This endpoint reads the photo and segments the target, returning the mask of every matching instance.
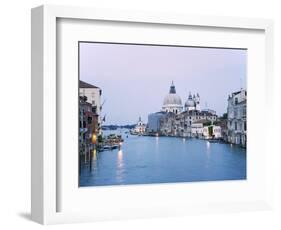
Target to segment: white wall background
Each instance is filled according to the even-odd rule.
[[[0,223],[1,229],[37,229],[42,226],[29,221],[30,205],[30,8],[43,4],[62,4],[121,9],[127,9],[181,13],[205,15],[217,15],[251,17],[271,18],[275,20],[275,59],[276,97],[281,98],[281,70],[280,65],[281,61],[281,18],[279,0],[228,0],[197,1],[181,0],[112,0],[108,1],[84,0],[51,0],[47,1],[25,0],[10,0],[1,2],[0,15],[1,19],[0,52],[1,85],[0,96],[1,103],[0,124],[1,131],[0,176]],[[277,142],[275,146],[276,152],[275,165],[276,184],[275,189],[275,210],[266,212],[243,213],[215,215],[191,216],[174,218],[104,222],[99,223],[51,226],[46,228],[59,229],[74,229],[78,228],[91,229],[191,229],[236,229],[281,229],[281,150]],[[280,129],[280,108],[277,108],[273,117],[276,121],[276,129]]]

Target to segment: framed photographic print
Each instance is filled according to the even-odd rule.
[[[270,118],[266,112],[274,107],[272,61],[273,54],[272,21],[263,19],[248,19],[221,17],[203,17],[122,11],[109,11],[86,8],[54,6],[41,6],[32,10],[32,219],[43,224],[176,215],[222,211],[235,211],[267,209],[271,207],[271,196],[272,192],[270,134],[273,128]],[[268,125],[259,125],[262,118]],[[267,133],[266,137],[260,133]]]
[[[247,102],[246,76],[247,62],[247,49],[218,48],[139,44],[86,42],[80,41],[78,45],[79,53],[79,167],[79,186],[94,186],[186,182],[229,180],[246,180],[247,118],[246,114]]]

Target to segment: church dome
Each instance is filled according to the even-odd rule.
[[[179,96],[176,94],[169,94],[165,96],[163,105],[165,106],[166,105],[180,105],[181,107],[182,103],[180,96]]]
[[[174,85],[172,81],[172,86],[171,84],[169,94],[166,95],[164,99],[163,104],[162,110],[167,112],[171,112],[178,113],[182,111],[182,102],[180,96],[176,94],[176,90]]]
[[[185,102],[185,106],[188,107],[194,107],[195,106],[195,102],[193,100],[189,100],[189,99]]]
[[[193,98],[192,97],[191,93],[190,93],[188,98],[186,102],[185,103],[185,107],[194,107],[195,106],[195,102]]]

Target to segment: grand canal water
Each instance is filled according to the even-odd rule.
[[[160,137],[138,136],[126,135],[124,129],[115,132],[122,135],[124,139],[122,150],[115,149],[96,153],[93,157],[91,171],[89,166],[89,162],[82,163],[80,175],[80,186],[122,185],[133,184],[164,183],[186,182],[205,181],[230,180],[237,180],[246,179],[246,150],[237,146],[223,143],[211,143],[205,140],[193,139],[186,139],[174,137]],[[105,131],[105,134],[114,132]]]

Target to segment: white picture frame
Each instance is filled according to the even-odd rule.
[[[208,189],[215,194],[218,189],[223,189],[223,184],[228,182],[213,183],[181,185],[163,185],[143,186],[143,185],[92,190],[91,192],[99,194],[106,193],[111,201],[114,193],[121,197],[129,197],[132,193],[136,194],[140,191],[146,196],[159,194],[157,201],[149,206],[141,206],[140,202],[129,199],[124,207],[110,208],[114,204],[107,204],[103,209],[100,202],[94,207],[87,207],[81,199],[81,206],[74,200],[66,207],[78,207],[75,211],[60,208],[60,200],[67,196],[66,202],[71,202],[71,198],[76,200],[63,184],[59,176],[60,170],[60,159],[57,155],[58,148],[57,135],[59,125],[57,121],[58,111],[57,102],[60,91],[57,80],[58,68],[58,46],[57,42],[58,36],[58,21],[62,19],[97,21],[102,21],[108,23],[118,22],[143,24],[163,27],[167,26],[171,28],[180,26],[183,30],[185,26],[204,29],[212,28],[223,30],[242,30],[246,33],[250,31],[258,31],[262,33],[262,39],[257,44],[264,43],[264,47],[260,47],[263,57],[255,63],[261,63],[261,72],[256,82],[250,81],[248,83],[254,97],[257,93],[251,85],[256,83],[265,104],[267,109],[274,109],[275,103],[272,89],[274,84],[273,71],[273,21],[264,19],[256,19],[221,17],[179,15],[147,12],[118,11],[73,7],[45,5],[32,9],[32,151],[32,169],[31,173],[32,179],[31,198],[32,196],[31,211],[33,220],[42,224],[49,224],[116,219],[193,214],[197,213],[254,210],[264,210],[272,207],[272,183],[271,168],[272,154],[270,133],[274,133],[272,122],[265,112],[261,114],[269,126],[262,127],[267,134],[265,143],[256,142],[261,148],[260,158],[254,156],[249,159],[253,161],[257,160],[262,168],[260,172],[262,179],[248,189],[247,186],[251,186],[244,182],[228,183],[229,190],[235,191],[241,189],[241,194],[234,199],[221,196],[221,200],[214,196],[213,200],[207,197],[200,202],[196,200],[192,203],[187,201],[182,203],[178,200],[165,200],[166,193],[162,193],[163,189],[179,197],[184,197],[187,189],[193,190],[190,195],[201,194]],[[260,138],[253,134],[248,141],[254,140]],[[256,196],[248,193],[260,189]],[[83,196],[89,196],[89,191],[83,190]],[[256,126],[254,118],[251,127]],[[161,201],[166,204],[161,206]],[[60,192],[61,188],[65,192]],[[254,199],[249,199],[250,195]]]

